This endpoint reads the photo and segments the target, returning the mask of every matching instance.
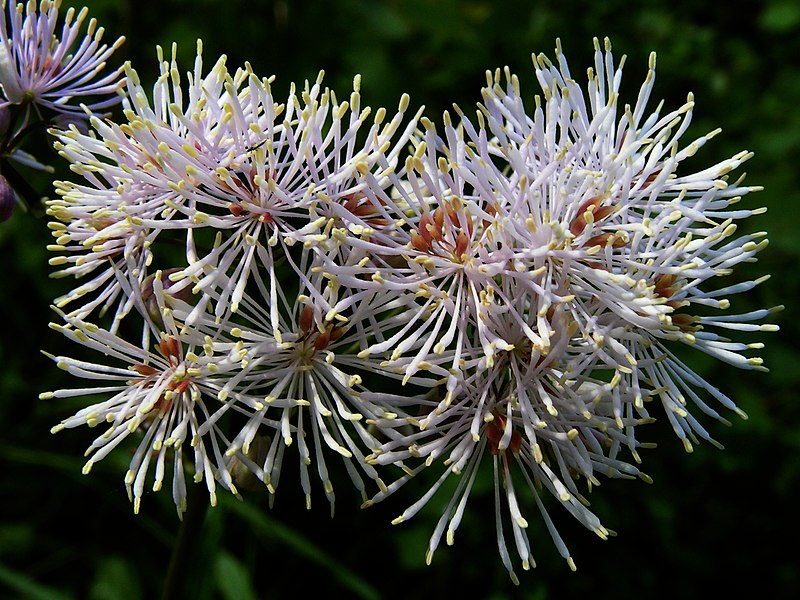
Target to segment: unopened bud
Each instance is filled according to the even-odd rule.
[[[179,268],[162,269],[160,278],[164,293],[164,300],[167,305],[170,305],[170,300],[174,299],[189,303],[192,303],[193,295],[191,289],[192,285],[184,285],[184,287],[178,290],[171,289],[178,284],[170,279],[170,275],[183,270]],[[155,323],[161,323],[161,315],[157,300],[155,297],[153,283],[156,275],[150,275],[141,283],[141,288],[142,298],[149,316]]]
[[[252,441],[247,449],[233,455],[230,460],[228,468],[236,487],[243,490],[254,492],[262,492],[267,490],[265,482],[253,473],[252,463],[260,467],[265,463],[270,447],[271,438],[267,435],[257,435]]]
[[[52,121],[52,126],[57,129],[68,130],[74,125],[79,132],[84,135],[88,135],[89,131],[89,121],[87,116],[79,114],[67,113],[62,113],[55,116]]]
[[[0,175],[0,222],[4,222],[10,218],[13,213],[16,202],[16,195],[13,189],[4,176]]]

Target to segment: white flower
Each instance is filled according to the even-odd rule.
[[[113,307],[114,320],[109,330],[115,332],[132,307],[132,299],[122,294],[123,287],[122,280],[135,278],[141,287],[146,275],[146,269],[153,261],[152,245],[162,230],[148,227],[143,218],[162,211],[162,194],[124,179],[105,189],[57,182],[60,198],[48,200],[47,214],[56,219],[49,224],[56,243],[48,246],[48,250],[59,253],[48,261],[53,266],[64,267],[52,274],[55,278],[73,277],[80,281],[79,285],[55,300],[56,306],[61,309],[70,304],[77,304],[69,315],[83,320],[98,309],[100,316]]]
[[[178,146],[180,154],[195,156],[198,170],[213,171],[227,155],[246,152],[247,142],[239,135],[231,135],[226,120],[227,92],[233,85],[222,56],[205,77],[202,70],[202,46],[198,42],[198,54],[190,80],[187,105],[183,105],[184,94],[175,62],[165,62],[159,48],[161,75],[154,89],[153,109],[134,69],[127,67],[126,85],[133,107],[125,110],[127,123],[121,125],[95,118],[91,120],[92,132],[86,133],[74,127],[64,131],[52,131],[57,139],[55,147],[72,166],[72,170],[84,178],[84,182],[55,182],[59,198],[48,201],[48,214],[58,220],[50,224],[57,242],[49,248],[60,254],[49,261],[54,265],[65,267],[53,276],[93,277],[56,300],[58,307],[79,304],[69,314],[83,319],[99,307],[104,312],[116,304],[113,332],[132,306],[130,298],[120,297],[120,279],[135,278],[142,284],[146,267],[169,269],[184,267],[193,256],[163,258],[153,254],[152,247],[157,240],[193,248],[192,228],[205,226],[202,211],[181,211],[183,198],[180,189],[186,175],[182,167],[166,163],[168,142]],[[179,120],[174,114],[185,111]],[[184,287],[192,283],[188,280],[180,284]]]
[[[461,518],[482,450],[503,458],[495,460],[498,536],[501,558],[513,574],[500,523],[506,506],[523,568],[531,564],[516,485],[512,481],[508,456],[513,455],[527,484],[540,480],[558,497],[576,497],[572,476],[597,484],[596,473],[648,478],[616,456],[625,447],[639,463],[637,427],[654,421],[646,405],[657,398],[684,445],[710,436],[689,410],[688,403],[717,419],[722,417],[703,400],[704,393],[743,415],[730,398],[695,374],[667,347],[678,340],[738,367],[762,369],[761,359],[744,355],[762,345],[735,342],[712,330],[774,331],[776,326],[759,324],[772,310],[709,316],[709,309],[728,310],[730,295],[752,289],[766,278],[720,287],[714,278],[727,275],[741,262],[751,262],[766,243],[758,233],[735,238],[735,221],[763,212],[731,207],[754,188],[728,179],[728,174],[751,156],[747,151],[696,173],[684,173],[683,161],[697,152],[717,131],[682,146],[693,108],[693,98],[672,112],[646,110],[654,80],[655,56],[634,107],[619,108],[620,71],[615,65],[608,42],[604,51],[596,41],[595,71],[590,69],[587,95],[571,76],[559,45],[557,66],[540,55],[533,60],[543,92],[530,113],[523,103],[518,79],[506,70],[507,89],[501,87],[501,73],[489,74],[475,125],[463,112],[457,128],[446,115],[442,138],[427,120],[401,175],[385,160],[384,181],[367,172],[365,194],[385,224],[367,236],[350,236],[346,243],[374,257],[368,265],[328,268],[354,289],[392,289],[417,296],[414,312],[396,334],[369,346],[362,354],[389,353],[388,365],[409,377],[421,369],[447,383],[443,400],[422,405],[423,415],[412,420],[420,431],[385,443],[369,460],[377,464],[401,463],[410,472],[372,500],[381,500],[401,486],[413,474],[442,458],[449,471],[397,521],[413,517],[452,473],[465,473],[429,544],[432,554],[448,524],[450,536]],[[575,504],[573,515],[597,531],[596,518]],[[546,513],[542,513],[558,548],[569,558]],[[405,463],[424,457],[424,464],[413,469]]]
[[[402,101],[394,118],[385,124],[385,110],[379,110],[362,143],[358,138],[371,111],[360,106],[358,77],[349,103],[339,103],[331,90],[321,88],[322,75],[298,95],[292,90],[285,104],[275,105],[268,81],[259,82],[249,74],[249,99],[256,107],[252,113],[269,115],[247,125],[250,130],[259,132],[258,138],[240,162],[217,169],[213,174],[218,181],[201,181],[181,190],[189,200],[216,204],[214,215],[207,222],[224,232],[213,249],[193,262],[183,274],[196,280],[198,289],[219,285],[225,275],[225,286],[216,304],[216,314],[221,315],[228,310],[235,312],[251,277],[275,278],[272,269],[277,255],[290,253],[289,247],[296,242],[322,243],[334,227],[343,225],[341,217],[355,211],[360,193],[356,183],[357,171],[371,168],[374,154],[383,153],[397,131],[408,105],[407,97]],[[393,148],[409,135],[409,125]]]
[[[272,78],[260,78],[247,66],[230,75],[221,56],[207,75],[203,73],[202,45],[199,41],[193,72],[187,74],[188,85],[182,81],[175,56],[166,61],[159,48],[160,75],[150,100],[133,68],[127,67],[126,124],[119,125],[95,119],[91,123],[97,134],[85,135],[74,129],[59,135],[59,151],[89,183],[88,187],[62,182],[61,196],[75,204],[113,201],[121,193],[127,202],[113,204],[145,230],[149,242],[162,230],[187,230],[187,268],[173,278],[190,278],[197,292],[222,284],[228,286],[217,295],[216,315],[235,310],[251,277],[272,277],[273,262],[292,244],[300,240],[318,242],[327,237],[320,229],[332,226],[333,204],[346,212],[358,190],[354,184],[358,171],[371,168],[374,155],[385,153],[399,129],[409,102],[405,96],[395,116],[387,122],[385,109],[376,111],[372,125],[366,125],[371,110],[360,106],[358,77],[349,102],[339,103],[332,91],[322,87],[322,76],[299,91],[292,87],[285,103],[276,101],[271,88]],[[410,123],[396,141],[394,155],[413,129]],[[134,194],[143,195],[137,203]]]
[[[350,291],[337,285],[320,266],[316,251],[306,246],[297,264],[288,256],[291,270],[282,277],[283,285],[267,289],[263,284],[254,286],[254,295],[243,294],[238,311],[227,316],[232,335],[239,339],[235,349],[243,370],[223,387],[219,396],[224,402],[228,393],[243,392],[261,398],[259,409],[232,439],[227,452],[249,454],[255,440],[270,436],[262,452],[260,465],[252,462],[248,465],[275,496],[288,453],[296,446],[299,455],[300,479],[308,508],[311,504],[311,467],[315,469],[333,511],[335,496],[328,462],[330,456],[342,457],[350,480],[366,502],[367,494],[362,474],[372,480],[379,489],[387,489],[376,469],[365,460],[365,455],[376,450],[381,443],[374,436],[396,420],[405,423],[405,407],[417,405],[418,398],[388,392],[380,377],[386,374],[376,359],[359,358],[358,353],[372,339],[395,325],[391,313],[402,309],[392,294],[367,296],[339,310],[335,309],[339,297],[350,298]],[[212,315],[195,313],[193,322],[200,323]],[[370,382],[376,383],[377,389],[370,389]]]
[[[528,232],[519,234],[529,220],[526,213],[514,211],[515,195],[504,173],[490,160],[484,160],[463,136],[463,129],[454,127],[445,116],[445,139],[439,138],[432,123],[424,119],[425,135],[416,141],[417,152],[407,159],[402,174],[397,174],[390,160],[382,161],[384,180],[369,172],[364,173],[364,193],[372,207],[374,218],[382,218],[383,226],[368,229],[368,235],[350,236],[344,242],[371,259],[368,264],[332,265],[328,268],[344,283],[357,289],[392,290],[416,298],[406,324],[391,337],[371,345],[362,354],[387,354],[392,365],[404,372],[406,379],[434,364],[449,372],[448,397],[452,397],[459,380],[460,362],[479,348],[484,359],[484,368],[491,368],[497,352],[514,350],[515,344],[528,345],[543,356],[550,354],[554,332],[546,317],[549,310],[571,299],[570,292],[558,272],[553,273],[545,261],[547,246],[531,251]],[[441,362],[446,355],[450,364]]]
[[[673,346],[685,344],[738,367],[762,370],[758,344],[729,340],[728,331],[774,331],[776,326],[761,323],[774,309],[728,315],[732,295],[749,291],[766,279],[719,285],[741,262],[752,262],[766,243],[761,233],[736,236],[736,222],[763,211],[732,206],[755,189],[728,175],[751,156],[746,151],[696,173],[686,173],[686,163],[717,131],[684,144],[694,104],[691,96],[675,110],[647,109],[655,78],[655,56],[634,104],[620,102],[621,65],[595,40],[595,62],[585,90],[572,78],[559,44],[556,65],[541,55],[533,59],[543,95],[526,108],[517,78],[510,71],[490,73],[475,118],[458,109],[456,122],[446,112],[440,129],[418,114],[405,122],[409,101],[404,95],[393,118],[361,106],[359,77],[348,100],[341,103],[319,78],[289,92],[285,103],[275,102],[271,78],[258,78],[249,66],[229,74],[223,57],[205,74],[200,42],[193,71],[182,80],[174,54],[167,61],[159,48],[160,76],[149,98],[133,69],[127,66],[125,124],[91,119],[91,135],[72,128],[59,134],[57,147],[84,181],[58,184],[60,198],[49,203],[59,275],[88,279],[57,300],[58,308],[74,306],[56,330],[129,366],[125,369],[60,357],[56,361],[73,374],[106,382],[105,387],[53,391],[44,397],[112,395],[65,420],[57,429],[107,420],[112,426],[93,443],[87,469],[133,433],[143,433],[126,479],[137,511],[150,464],[155,463],[154,488],[162,485],[168,447],[175,454],[174,497],[180,511],[185,499],[181,444],[192,441],[195,472],[205,478],[213,499],[216,481],[236,494],[234,479],[247,469],[274,497],[289,454],[297,449],[301,486],[310,507],[314,470],[333,509],[335,499],[331,457],[339,458],[366,505],[383,500],[428,467],[443,466],[441,477],[395,521],[409,520],[455,476],[455,490],[429,541],[428,562],[443,538],[451,545],[485,455],[492,457],[496,532],[501,559],[516,583],[514,552],[525,570],[533,565],[525,517],[536,507],[562,557],[575,566],[546,506],[554,501],[602,538],[608,534],[582,494],[600,483],[600,476],[650,479],[625,457],[641,463],[641,427],[652,422],[650,404],[660,404],[685,447],[710,436],[691,410],[724,419],[706,400],[707,396],[743,415],[734,402],[676,357]],[[116,334],[126,315],[144,318],[141,345],[123,342]],[[107,331],[85,321],[90,314],[114,309],[114,321]],[[386,486],[380,467],[406,473]],[[381,491],[368,500],[367,479]]]
[[[621,66],[616,66],[607,39],[604,50],[595,39],[595,68],[590,70],[586,92],[573,79],[559,44],[556,65],[541,55],[534,58],[537,78],[544,92],[531,113],[524,106],[517,78],[506,71],[507,89],[501,88],[501,73],[489,74],[480,118],[494,137],[487,142],[485,130],[467,125],[472,143],[485,150],[483,158],[507,161],[510,185],[520,192],[513,212],[530,215],[535,221],[526,244],[534,252],[545,244],[551,271],[567,282],[576,302],[589,306],[590,321],[575,315],[577,329],[603,345],[607,366],[619,365],[618,374],[634,388],[666,388],[658,393],[679,436],[691,447],[686,436],[694,432],[707,439],[709,434],[687,412],[686,401],[689,397],[703,411],[720,418],[691,388],[701,388],[735,411],[733,402],[678,361],[666,346],[677,340],[741,368],[762,368],[760,359],[742,354],[762,345],[735,342],[707,328],[753,331],[775,331],[776,326],[753,323],[766,317],[772,309],[737,315],[709,315],[709,309],[728,310],[731,295],[749,290],[767,278],[720,287],[715,278],[728,275],[740,262],[751,262],[766,243],[763,232],[736,237],[736,222],[765,210],[733,207],[748,193],[758,190],[728,176],[752,155],[746,151],[692,174],[682,164],[720,131],[714,131],[687,144],[681,139],[689,127],[694,103],[691,93],[685,104],[662,115],[663,102],[653,110],[647,108],[655,80],[655,54],[650,55],[650,69],[634,105],[623,104],[620,99]],[[635,403],[646,416],[641,396]]]
[[[511,366],[519,357],[500,355],[489,372],[477,374],[463,383],[465,389],[445,410],[432,412],[420,425],[420,431],[401,440],[387,443],[370,460],[378,465],[401,461],[408,473],[372,499],[370,504],[384,499],[424,469],[442,461],[445,470],[421,499],[404,511],[393,523],[397,524],[412,518],[441,488],[450,477],[459,478],[456,488],[429,541],[427,560],[428,564],[446,531],[447,544],[452,545],[484,456],[492,456],[495,494],[495,525],[500,555],[514,582],[518,583],[506,539],[507,527],[510,523],[514,546],[525,571],[534,564],[526,531],[529,523],[525,516],[532,507],[540,513],[558,550],[573,570],[575,565],[545,506],[550,501],[541,497],[542,490],[555,497],[573,517],[605,539],[609,533],[591,511],[577,484],[583,478],[590,488],[600,483],[596,475],[650,479],[636,467],[614,457],[621,444],[627,444],[624,433],[615,426],[612,394],[620,395],[620,388],[584,375],[570,378],[567,373],[523,363]],[[627,417],[625,425],[635,426],[639,419]],[[631,403],[630,390],[624,390],[625,402]],[[408,463],[416,460],[423,462],[412,468]]]
[[[3,0],[0,11],[4,12],[8,4],[8,18],[0,15],[0,81],[5,99],[0,105],[32,103],[37,106],[63,114],[84,115],[84,108],[73,103],[78,100],[94,113],[119,103],[120,98],[117,94],[120,84],[121,68],[102,74],[111,55],[125,40],[121,37],[110,46],[101,42],[105,30],[93,19],[89,21],[86,33],[82,38],[80,32],[88,12],[85,7],[76,14],[74,7],[67,10],[60,34],[58,33],[60,0],[42,0],[37,4],[36,0],[29,0],[26,4]]]
[[[98,363],[62,356],[51,356],[57,365],[76,377],[90,380],[95,383],[82,388],[64,389],[42,394],[42,398],[86,397],[91,403],[53,428],[54,432],[83,425],[107,427],[86,450],[89,458],[82,472],[89,473],[93,465],[129,438],[134,438],[136,447],[125,477],[125,482],[137,513],[152,468],[152,490],[159,491],[171,468],[173,496],[179,514],[186,510],[186,461],[193,463],[193,478],[196,483],[205,480],[213,505],[216,500],[216,482],[237,494],[228,466],[229,458],[224,452],[228,444],[226,435],[216,424],[220,416],[231,409],[249,414],[259,406],[258,400],[244,393],[228,394],[230,401],[221,403],[218,397],[228,381],[240,370],[240,364],[227,350],[232,344],[223,329],[210,330],[181,328],[172,317],[172,312],[165,303],[165,295],[158,272],[152,284],[161,319],[155,322],[145,314],[146,327],[157,339],[146,338],[142,346],[137,346],[98,326],[63,314],[66,325],[51,323],[52,327],[80,345],[103,354],[106,359]],[[130,289],[129,295],[138,295],[138,305],[142,306],[142,296]],[[94,402],[96,395],[106,395],[107,399]]]

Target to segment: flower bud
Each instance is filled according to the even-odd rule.
[[[265,463],[270,447],[271,438],[267,435],[256,435],[247,448],[231,457],[228,468],[235,486],[239,489],[252,492],[264,492],[268,489],[263,480],[255,474],[248,462],[260,467]]]
[[[4,222],[10,218],[14,210],[15,205],[17,201],[15,192],[4,176],[0,175],[0,222]]]
[[[88,135],[89,131],[89,118],[85,115],[69,113],[63,113],[55,116],[52,122],[52,126],[57,129],[64,130],[68,130],[74,125],[81,134]]]
[[[187,303],[191,303],[193,298],[192,290],[192,286],[189,285],[177,290],[170,289],[177,284],[169,278],[174,273],[179,272],[183,269],[178,268],[164,269],[160,273],[160,278],[164,292],[164,301],[169,305],[172,299],[179,300]],[[157,300],[154,294],[154,284],[155,274],[149,276],[142,282],[141,289],[142,299],[144,302],[148,315],[155,323],[161,323],[161,316]]]

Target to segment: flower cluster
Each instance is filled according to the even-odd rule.
[[[730,314],[730,297],[752,289],[766,278],[721,287],[716,281],[765,246],[762,234],[736,236],[736,222],[761,211],[733,206],[755,188],[728,176],[751,156],[744,152],[693,174],[683,164],[717,132],[684,143],[694,100],[668,112],[648,108],[655,72],[655,56],[633,107],[619,101],[621,72],[608,43],[595,42],[595,61],[584,90],[572,77],[559,46],[555,65],[542,55],[533,59],[542,94],[526,107],[517,77],[507,71],[489,73],[476,114],[444,114],[440,124],[408,111],[409,99],[403,96],[396,111],[362,108],[359,77],[346,101],[324,86],[322,76],[275,98],[272,78],[258,77],[248,65],[231,73],[223,56],[207,71],[199,44],[194,69],[183,77],[175,59],[159,53],[160,75],[150,95],[127,65],[123,121],[92,118],[90,134],[74,126],[57,133],[57,148],[82,181],[56,183],[60,197],[48,203],[58,276],[82,281],[55,302],[62,322],[52,328],[105,356],[101,363],[53,356],[59,366],[95,385],[44,393],[43,397],[86,397],[86,407],[53,429],[102,424],[103,430],[91,445],[85,471],[127,439],[137,440],[125,481],[137,512],[146,486],[159,490],[169,469],[178,513],[186,507],[186,477],[205,482],[213,503],[218,485],[234,494],[255,481],[273,497],[294,450],[308,507],[317,478],[333,510],[335,472],[341,467],[366,506],[383,500],[427,469],[441,470],[433,485],[394,522],[409,520],[453,478],[455,489],[429,541],[429,562],[443,537],[451,545],[485,458],[494,477],[497,542],[501,559],[515,581],[514,562],[526,569],[535,564],[526,530],[531,512],[539,512],[558,550],[573,569],[575,564],[550,515],[561,507],[603,539],[609,534],[584,497],[604,477],[650,479],[640,468],[640,428],[664,414],[687,449],[700,440],[713,441],[697,417],[701,413],[721,420],[717,405],[741,414],[735,403],[676,356],[675,346],[689,346],[740,368],[764,370],[752,344],[730,341],[729,331],[772,331],[767,310]]]

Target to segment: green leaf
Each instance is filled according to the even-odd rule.
[[[783,33],[791,31],[800,25],[800,7],[793,2],[780,2],[772,4],[765,9],[761,16],[760,21],[761,26],[768,31],[776,33]]]
[[[14,591],[27,600],[71,600],[72,596],[44,585],[36,582],[28,577],[4,566],[0,563],[0,584]]]
[[[95,579],[89,595],[90,600],[137,600],[141,595],[138,583],[139,579],[132,564],[121,557],[113,556],[101,560],[96,572]]]
[[[250,574],[243,564],[236,558],[227,552],[223,552],[217,555],[214,567],[214,573],[217,589],[224,600],[257,600],[257,595],[251,583],[251,578]]]

